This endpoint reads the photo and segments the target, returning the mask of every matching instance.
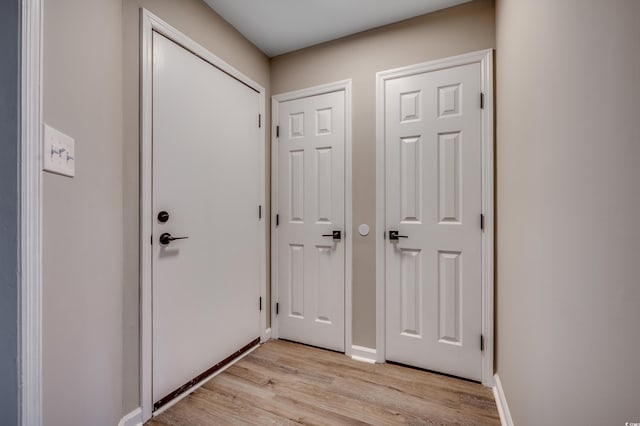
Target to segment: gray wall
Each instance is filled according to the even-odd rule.
[[[2,425],[17,425],[19,417],[19,392],[18,381],[19,363],[18,359],[19,301],[18,297],[19,277],[19,156],[19,138],[20,78],[20,2],[16,0],[0,1],[0,57],[2,61],[0,68],[0,129],[2,153],[0,157],[0,240],[0,417]]]
[[[375,74],[379,71],[489,48],[495,47],[494,5],[493,0],[479,0],[458,6],[292,53],[276,57],[271,60],[271,91],[276,94],[340,80],[351,78],[353,85],[352,121],[353,183],[353,229],[363,222],[375,228],[375,154]],[[376,344],[375,329],[376,322],[375,285],[375,238],[373,232],[364,238],[354,231],[353,260],[353,344],[374,348]]]
[[[43,426],[116,425],[122,416],[122,259],[123,255],[122,178],[122,0],[44,0],[44,122],[75,138],[76,176],[71,178],[45,173],[43,188]]]
[[[497,369],[516,425],[618,425],[640,421],[640,256],[640,165],[640,2],[633,0],[592,1],[574,0],[499,0],[496,7],[497,41]]]

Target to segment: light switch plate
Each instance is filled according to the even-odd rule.
[[[73,138],[45,124],[44,125],[44,145],[43,149],[44,165],[44,170],[70,177],[75,177],[75,142]]]

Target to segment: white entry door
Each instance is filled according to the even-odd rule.
[[[260,227],[258,209],[263,178],[260,174],[259,97],[257,92],[164,36],[153,33],[153,213],[152,242],[153,400],[156,408],[176,391],[190,385],[193,380],[259,337]]]
[[[278,337],[333,350],[344,351],[345,217],[345,91],[328,93],[279,103],[278,173],[277,282],[278,306]]]
[[[482,380],[481,334],[481,298],[482,190],[481,77],[480,64],[477,63],[387,80],[385,91],[386,218],[386,359],[475,380]]]

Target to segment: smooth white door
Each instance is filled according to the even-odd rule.
[[[472,64],[388,80],[385,87],[386,223],[386,359],[475,380],[481,380],[481,212],[481,75],[480,64]],[[390,238],[389,231],[398,231],[399,239]]]
[[[154,32],[153,44],[153,217],[145,219],[153,221],[153,271],[152,298],[153,322],[153,402],[160,400],[259,337],[259,258],[260,236],[258,209],[262,179],[260,175],[258,114],[260,97],[257,92],[165,37]],[[189,239],[175,240],[164,246],[159,240],[164,233]],[[170,214],[167,222],[161,222],[157,216],[162,210]]]
[[[278,337],[338,351],[344,351],[344,331],[345,239],[344,228],[345,206],[345,91],[328,93],[279,103],[278,174],[278,220],[277,237],[278,263],[277,280],[279,312],[278,317]],[[334,231],[340,231],[340,238],[333,238]]]

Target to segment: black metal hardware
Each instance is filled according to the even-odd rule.
[[[163,245],[167,245],[174,240],[187,239],[190,237],[174,237],[169,233],[164,233],[159,237],[159,242]]]
[[[331,231],[333,232],[330,234],[324,234],[321,236],[326,237],[332,237],[334,241],[335,240],[337,241],[341,240],[341,231],[339,230],[335,231]]]
[[[261,114],[259,114],[259,121],[258,119],[259,123],[257,124],[259,124],[259,128],[261,128]]]
[[[480,337],[480,343],[481,351],[484,351],[484,337],[482,334]]]
[[[263,206],[259,205],[259,210],[258,208],[259,212],[259,219],[261,219],[262,215],[262,207]]]
[[[276,128],[276,137],[279,138],[279,133],[280,133],[279,129],[279,125],[277,125]]]
[[[279,214],[276,214],[276,226],[279,226]]]
[[[279,313],[279,303],[276,303],[276,315],[280,314]]]
[[[480,226],[482,231],[484,231],[484,214],[481,214],[480,217]]]
[[[159,212],[157,217],[158,221],[162,223],[166,223],[169,220],[170,216],[168,212],[166,211],[163,211]]]
[[[481,91],[480,96],[480,108],[483,109],[484,109],[484,95]]]
[[[259,297],[259,310],[262,311],[262,297]]]
[[[399,235],[399,231],[389,231],[389,240],[396,241],[400,239],[398,238],[408,238],[408,236],[403,235]]]

